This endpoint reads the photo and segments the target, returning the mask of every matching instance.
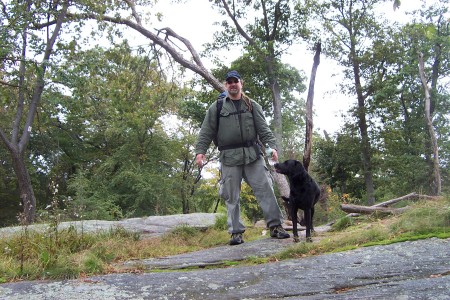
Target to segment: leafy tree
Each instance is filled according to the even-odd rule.
[[[34,221],[36,216],[36,200],[26,162],[27,158],[27,145],[33,132],[33,128],[36,111],[41,100],[42,93],[46,84],[45,78],[47,70],[51,63],[50,59],[54,49],[56,41],[61,32],[62,24],[66,16],[68,5],[68,1],[63,1],[61,5],[50,2],[36,2],[28,1],[18,2],[1,3],[2,7],[1,13],[2,27],[1,33],[2,41],[2,61],[1,65],[3,78],[1,85],[2,89],[1,94],[2,119],[9,119],[9,123],[2,123],[0,129],[0,139],[10,155],[14,171],[17,178],[24,215],[23,220],[26,224]],[[40,20],[50,18],[54,18],[54,26],[39,26]]]
[[[362,162],[368,203],[372,205],[375,200],[375,192],[373,178],[372,152],[369,132],[369,124],[367,118],[367,102],[374,92],[374,84],[383,79],[384,74],[382,62],[376,57],[381,53],[375,53],[373,46],[383,42],[386,38],[381,27],[374,14],[374,6],[381,1],[377,0],[369,0],[357,1],[353,0],[337,1],[327,1],[319,7],[319,14],[327,34],[326,39],[326,54],[333,58],[345,68],[344,75],[348,81],[347,90],[351,94],[356,96],[357,106],[355,113],[361,139],[360,144]]]
[[[426,191],[432,193],[432,170],[429,137],[425,126],[423,92],[419,76],[417,55],[419,51],[424,53],[432,87],[435,81],[433,105],[434,113],[433,119],[438,137],[438,143],[443,157],[447,157],[448,142],[448,94],[445,87],[448,74],[448,60],[443,56],[435,56],[443,49],[447,49],[446,39],[439,39],[435,34],[445,27],[434,21],[445,18],[439,16],[447,11],[444,4],[440,9],[425,9],[417,12],[427,17],[402,27],[396,24],[383,28],[386,30],[385,39],[374,40],[371,48],[363,57],[367,91],[371,91],[365,104],[368,128],[371,135],[371,158],[375,184],[378,188],[375,194],[377,198],[381,199],[408,193],[412,190]],[[319,155],[322,151],[329,154],[336,153],[339,146],[338,139],[343,134],[350,135],[349,131],[341,131],[337,138],[330,139],[330,143],[320,144]],[[333,176],[332,167],[340,164],[336,161],[331,162],[321,159],[320,164],[328,174]],[[345,159],[350,167],[360,156],[347,149],[355,157],[349,156]],[[359,189],[353,190],[346,183],[346,190],[359,197]],[[349,118],[347,125],[358,123]],[[445,166],[449,164],[445,159],[440,166]],[[332,187],[336,179],[330,176]],[[350,183],[352,179],[348,177],[345,181]],[[353,142],[347,141],[348,145],[355,145]],[[351,113],[350,117],[359,115]]]
[[[285,51],[284,46],[288,47],[297,38],[306,35],[307,31],[303,21],[307,16],[307,6],[297,11],[291,15],[291,7],[289,1],[254,1],[253,9],[261,13],[255,23],[244,28],[239,22],[247,20],[245,13],[252,1],[243,5],[233,6],[231,10],[226,1],[217,1],[212,4],[217,5],[223,9],[236,26],[236,30],[245,40],[247,52],[253,57],[262,60],[267,67],[265,71],[268,75],[269,87],[272,91],[274,112],[274,125],[280,156],[282,152],[282,142],[281,109],[279,76],[279,65],[281,54]],[[141,1],[129,1],[109,3],[99,3],[87,1],[77,4],[77,9],[72,13],[67,14],[67,22],[81,26],[85,20],[97,20],[102,29],[107,28],[111,40],[116,35],[123,34],[121,29],[130,28],[152,41],[150,47],[158,56],[166,52],[168,56],[183,67],[191,70],[203,78],[215,89],[219,91],[225,90],[222,83],[205,68],[199,55],[188,40],[180,36],[170,28],[165,28],[158,30],[149,30],[144,23],[139,8],[144,7],[148,8],[152,6],[153,1],[143,0]],[[287,195],[289,190],[287,182],[283,176],[276,176],[280,190]],[[54,24],[55,19],[49,18],[47,24]]]
[[[338,191],[341,195],[346,194],[351,194],[352,198],[354,197],[362,199],[364,192],[364,183],[361,169],[359,148],[358,146],[360,142],[356,126],[348,125],[333,137],[320,138],[316,142],[316,150],[314,154],[315,167],[314,170],[318,175],[319,181],[329,186],[334,190]]]
[[[126,215],[158,214],[179,211],[182,203],[176,203],[179,198],[173,191],[177,182],[176,175],[181,169],[177,148],[180,144],[175,140],[169,138],[158,120],[163,115],[176,110],[176,100],[182,98],[184,93],[174,85],[166,83],[152,61],[146,57],[131,55],[132,50],[124,43],[106,51],[100,48],[70,53],[67,61],[57,69],[53,69],[54,85],[42,97],[47,98],[45,112],[40,120],[47,125],[41,127],[38,143],[47,140],[50,147],[40,147],[41,159],[49,170],[47,174],[65,185],[69,184],[69,191],[65,193],[65,199],[74,199],[70,205],[72,215],[79,214],[80,208],[84,208],[86,218],[117,218]]]
[[[382,147],[384,169],[389,169],[390,176],[382,176],[391,179],[383,181],[383,189],[393,189],[392,184],[397,184],[404,193],[419,188],[432,194],[436,193],[436,182],[433,171],[431,138],[426,127],[424,96],[419,74],[417,52],[424,54],[427,75],[430,79],[431,97],[430,111],[438,137],[437,142],[445,158],[448,148],[448,113],[449,109],[448,94],[446,83],[449,72],[449,58],[441,54],[448,52],[448,34],[445,30],[445,14],[448,14],[448,1],[443,1],[438,7],[425,8],[416,13],[420,18],[398,29],[393,29],[389,35],[390,39],[383,44],[377,45],[391,52],[386,61],[386,79],[382,85],[378,86],[374,97],[370,104],[369,109],[372,119],[378,119],[381,125],[376,130],[384,143]],[[443,166],[449,164],[444,161]]]

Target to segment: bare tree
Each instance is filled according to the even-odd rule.
[[[315,46],[315,53],[311,75],[306,105],[307,110],[306,119],[306,123],[305,144],[303,158],[303,164],[305,169],[308,170],[311,158],[312,146],[313,119],[313,109],[314,91],[315,81],[318,65],[319,67],[320,61],[321,48],[321,44],[319,41]]]
[[[422,84],[424,89],[425,97],[425,117],[427,126],[431,140],[431,143],[433,155],[433,180],[435,196],[441,194],[441,180],[439,162],[439,153],[436,136],[433,125],[431,113],[431,96],[430,91],[427,80],[425,75],[424,66],[423,54],[420,52],[418,56],[419,60],[419,73]]]

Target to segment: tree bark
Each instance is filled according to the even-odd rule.
[[[432,190],[435,195],[439,195],[441,192],[441,180],[439,162],[439,153],[436,136],[433,125],[431,113],[431,97],[430,92],[425,74],[424,67],[423,54],[421,52],[418,56],[419,60],[419,73],[422,84],[424,89],[425,97],[425,114],[426,124],[430,135],[433,157],[432,161],[433,165],[433,185]]]
[[[435,196],[422,195],[415,193],[411,193],[394,199],[392,199],[372,206],[375,207],[386,207],[392,204],[394,204],[403,200],[413,200],[422,199],[435,200],[440,198]]]
[[[281,103],[281,99],[279,86],[278,81],[274,73],[275,73],[273,67],[274,64],[271,58],[266,58],[269,77],[270,88],[272,92],[273,105],[274,111],[274,134],[277,144],[277,150],[279,157],[283,157],[282,136],[282,126]]]
[[[368,133],[368,127],[366,119],[366,111],[365,102],[366,96],[364,96],[361,82],[360,65],[356,58],[357,56],[354,43],[351,46],[351,56],[353,68],[353,72],[356,92],[357,93],[358,107],[358,124],[361,136],[361,144],[362,160],[365,183],[366,188],[367,200],[368,205],[373,205],[375,202],[375,191],[374,187],[372,169],[371,154],[371,150],[370,141]]]
[[[435,200],[441,198],[436,196],[421,195],[414,192],[409,194],[396,198],[368,207],[366,206],[362,206],[343,204],[341,205],[341,209],[350,214],[346,216],[354,217],[359,216],[359,213],[371,213],[377,211],[386,212],[390,212],[382,210],[390,205],[397,203],[404,200],[415,200],[420,199]],[[394,209],[393,213],[404,212],[400,209]]]
[[[267,66],[268,74],[269,78],[270,88],[272,92],[274,113],[274,135],[276,140],[277,146],[277,151],[280,158],[281,158],[283,154],[282,143],[282,127],[281,104],[281,100],[280,91],[277,79],[275,75],[273,57],[266,57]],[[270,167],[272,176],[278,188],[280,195],[285,197],[289,197],[290,191],[289,183],[284,175],[277,173]],[[289,209],[285,201],[282,201],[285,213],[287,219],[291,219],[289,212]]]
[[[304,149],[303,158],[303,162],[304,168],[308,171],[309,166],[311,158],[312,144],[313,120],[313,109],[314,91],[315,81],[318,65],[319,67],[320,61],[321,48],[321,44],[319,41],[315,46],[315,53],[309,86],[307,99],[306,106],[307,110],[306,117],[305,145]]]
[[[11,153],[13,168],[18,182],[22,208],[23,206],[23,215],[19,217],[20,223],[25,224],[30,224],[34,222],[36,214],[36,200],[31,181],[29,173],[25,163],[25,160],[22,154],[15,152],[9,152]]]
[[[398,214],[403,212],[407,210],[408,209],[407,207],[399,208],[398,208],[376,207],[372,206],[371,207],[346,204],[341,204],[341,209],[346,212],[349,213],[355,213],[370,214],[378,212],[392,214]]]

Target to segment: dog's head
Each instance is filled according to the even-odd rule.
[[[282,174],[289,176],[292,175],[305,172],[305,170],[301,162],[300,162],[296,160],[286,160],[285,162],[281,163],[276,163],[274,166],[276,172]]]

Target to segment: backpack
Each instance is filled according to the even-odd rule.
[[[216,125],[217,131],[216,129],[215,135],[213,139],[213,142],[216,147],[218,147],[218,137],[217,137],[219,126],[220,113],[223,106],[223,102],[227,95],[227,94],[228,93],[224,92],[219,95],[217,100],[216,103],[216,111],[217,109],[216,117]]]
[[[225,100],[227,96],[227,92],[222,92],[218,97],[217,101],[216,102],[216,111],[217,109],[216,118],[216,127],[217,129],[213,138],[213,142],[216,147],[218,147],[218,136],[217,138],[218,133],[220,116],[220,113],[222,109],[224,100]],[[265,148],[260,141],[258,137],[255,141],[248,141],[238,145],[232,145],[221,147],[224,149],[230,149],[238,147],[246,146],[247,147],[251,146],[255,147],[255,150],[258,156],[262,154],[264,155]],[[237,112],[237,113],[241,113],[244,111],[239,111],[241,112]],[[253,115],[253,110],[251,112]],[[219,150],[221,150],[220,148],[219,146]]]

